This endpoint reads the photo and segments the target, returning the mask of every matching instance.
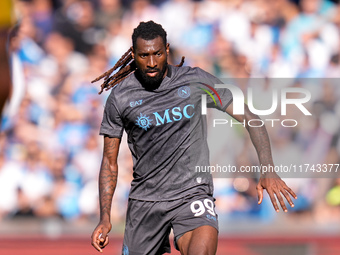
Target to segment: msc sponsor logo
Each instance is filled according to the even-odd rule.
[[[192,118],[194,116],[194,112],[189,110],[191,109],[193,110],[194,109],[194,105],[192,104],[187,104],[182,110],[181,107],[174,107],[170,110],[171,109],[167,109],[162,113],[155,112],[153,113],[155,117],[156,121],[156,127],[165,123],[169,123],[175,121],[179,121],[184,117],[188,119]]]
[[[167,109],[161,112],[155,112],[153,113],[154,119],[153,119],[149,116],[143,115],[141,112],[139,116],[138,116],[135,124],[140,127],[147,131],[149,127],[150,128],[153,121],[155,120],[155,126],[158,126],[170,123],[174,121],[179,121],[184,118],[189,119],[193,117],[195,113],[194,110],[194,105],[192,104],[188,104],[182,108],[180,107],[174,107],[171,109]]]
[[[142,128],[143,128],[146,132],[149,127],[150,129],[151,123],[153,121],[149,116],[143,115],[141,112],[139,116],[138,116],[135,124]]]

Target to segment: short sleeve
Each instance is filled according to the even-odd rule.
[[[209,90],[211,91],[211,88],[213,88],[212,95],[214,96],[207,96],[207,107],[210,108],[215,108],[222,111],[225,111],[228,106],[232,103],[233,99],[232,94],[229,89],[225,88],[216,88],[216,84],[223,84],[223,82],[214,76],[207,72],[199,68],[198,69],[198,76],[201,82],[205,83],[206,85],[210,86]]]
[[[119,138],[121,138],[123,133],[123,123],[120,115],[118,109],[117,109],[114,95],[111,93],[106,102],[104,110],[103,117],[100,129],[100,135],[106,135],[110,137]]]

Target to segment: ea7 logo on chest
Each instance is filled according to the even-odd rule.
[[[143,100],[142,99],[140,100],[130,102],[129,106],[130,104],[130,107],[133,107],[138,106],[142,104]]]

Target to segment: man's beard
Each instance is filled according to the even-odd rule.
[[[163,68],[163,70],[157,69],[159,68],[142,70],[138,68],[137,68],[135,73],[137,78],[145,89],[150,91],[153,90],[157,89],[160,85],[164,77],[163,78],[165,71],[166,73],[167,64],[165,64]],[[155,77],[151,77],[147,75],[148,72],[152,72],[150,71],[157,72],[158,72],[156,76]]]

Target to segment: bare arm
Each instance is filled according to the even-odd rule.
[[[245,122],[245,126],[247,130],[248,131],[252,142],[255,148],[259,158],[260,163],[263,165],[273,165],[273,161],[271,151],[270,143],[268,134],[266,129],[264,125],[260,127],[251,127],[247,124],[249,120],[260,119],[258,116],[250,112],[246,104],[245,107],[245,114],[243,115],[234,115],[233,112],[233,108],[232,103],[226,110],[227,113],[234,118],[240,122],[246,121]]]
[[[233,115],[233,108],[232,104],[225,110],[228,114],[240,122],[244,121],[252,142],[257,152],[259,159],[260,164],[263,166],[274,166],[271,151],[270,143],[268,134],[266,129],[264,125],[260,127],[250,127],[247,122],[252,119],[260,119],[258,116],[250,112],[246,104],[245,107],[245,115]],[[263,199],[263,189],[266,189],[269,195],[275,210],[278,212],[279,208],[277,204],[276,198],[278,199],[281,206],[284,211],[287,212],[287,209],[284,202],[282,195],[284,196],[292,207],[295,207],[289,195],[290,193],[296,200],[297,196],[274,171],[270,172],[269,171],[265,173],[261,173],[260,180],[257,186],[258,199],[258,203],[261,204]]]
[[[104,146],[103,157],[100,170],[99,177],[99,191],[100,213],[100,221],[96,228],[93,232],[92,237],[92,244],[98,251],[102,252],[102,250],[108,243],[108,237],[107,235],[111,229],[110,217],[112,200],[113,195],[116,187],[118,174],[118,168],[117,161],[118,153],[119,149],[120,139],[116,138],[112,138],[105,136],[104,139]]]

